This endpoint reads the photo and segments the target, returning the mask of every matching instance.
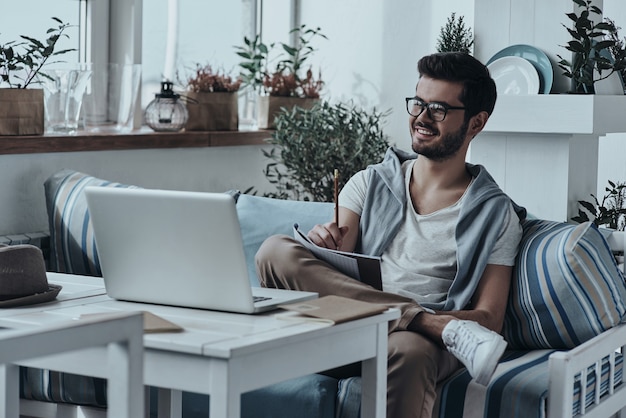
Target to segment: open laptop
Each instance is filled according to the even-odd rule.
[[[93,227],[98,256],[107,292],[110,297],[121,300],[244,313],[256,313],[274,309],[281,304],[303,301],[317,297],[317,293],[263,288],[250,286],[240,228],[233,197],[228,194],[105,187],[86,187],[85,193]]]

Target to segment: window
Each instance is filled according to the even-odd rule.
[[[65,31],[68,37],[64,37],[59,40],[58,49],[75,49],[76,51],[60,56],[58,60],[65,61],[54,65],[60,66],[65,64],[78,62],[80,42],[79,30],[80,24],[80,1],[74,0],[23,0],[19,2],[3,2],[0,18],[0,44],[4,45],[11,41],[19,41],[22,34],[43,41],[47,38],[46,30],[51,27],[55,27],[59,24],[51,18],[56,17],[67,23],[73,25]],[[38,13],[32,13],[35,9]]]
[[[244,36],[253,37],[259,32],[269,42],[288,42],[291,26],[292,0],[201,0],[152,0],[144,3],[142,18],[142,58],[143,70],[142,103],[144,107],[160,90],[160,82],[166,79],[183,84],[197,64],[204,65],[209,64],[215,69],[234,75],[239,73],[239,58],[235,52],[234,46],[243,44]],[[272,13],[263,13],[270,9]]]
[[[184,83],[197,64],[203,65],[210,64],[213,68],[232,74],[238,74],[237,59],[233,46],[242,43],[244,32],[255,30],[250,23],[255,21],[254,0],[227,1],[221,0],[151,0],[144,3],[142,23],[142,62],[143,94],[142,101],[145,106],[159,92],[160,84],[164,79]]]

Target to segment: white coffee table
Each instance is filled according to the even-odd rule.
[[[5,309],[0,316],[0,326],[16,328],[53,323],[87,314],[138,310],[149,311],[181,326],[186,330],[180,333],[144,334],[144,384],[159,387],[159,416],[181,417],[181,390],[211,395],[210,417],[240,417],[240,394],[289,379],[361,361],[362,365],[362,417],[367,418],[382,418],[386,416],[387,323],[399,317],[399,311],[392,309],[381,314],[333,326],[314,322],[299,323],[276,318],[272,313],[261,315],[246,315],[155,305],[141,304],[112,300],[102,293],[86,297],[71,299],[64,302],[41,305],[38,309]],[[21,363],[30,367],[50,368],[68,372],[102,377],[103,372],[97,363],[101,353],[94,350],[79,357],[64,355]],[[80,276],[54,275],[49,279],[53,282],[80,283],[84,278]]]

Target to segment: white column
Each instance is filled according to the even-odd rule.
[[[483,133],[473,140],[471,147],[470,162],[485,165],[501,188],[519,204],[527,208],[530,213],[540,218],[565,222],[578,213],[578,200],[589,200],[591,193],[596,194],[598,163],[598,145],[601,137],[609,133],[626,132],[626,97],[606,95],[562,95],[506,96],[499,98],[497,106]]]

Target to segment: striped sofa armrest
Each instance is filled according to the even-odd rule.
[[[84,275],[101,276],[101,271],[95,245],[94,235],[89,216],[84,190],[87,186],[137,188],[136,186],[122,184],[101,179],[73,170],[65,169],[54,174],[45,181],[44,186],[50,233],[50,263],[49,267],[51,271]]]

